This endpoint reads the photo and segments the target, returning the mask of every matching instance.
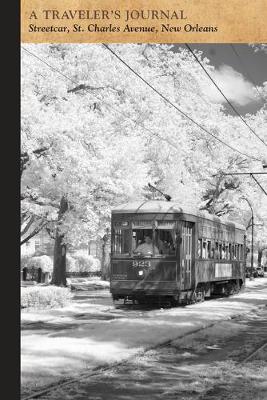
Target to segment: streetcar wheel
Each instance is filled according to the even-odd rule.
[[[199,302],[203,302],[205,299],[205,292],[204,291],[200,291],[199,293],[198,291],[198,300]]]

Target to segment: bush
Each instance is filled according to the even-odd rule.
[[[37,287],[29,287],[21,288],[21,308],[34,308],[38,309],[47,308],[63,307],[71,300],[72,296],[71,292],[68,288],[64,288],[53,286],[41,286]]]
[[[52,258],[46,255],[41,255],[43,256],[26,257],[22,257],[21,260],[21,268],[26,267],[30,269],[34,268],[35,269],[41,268],[42,270],[42,272],[52,272],[53,268],[53,263]]]
[[[91,255],[88,255],[86,251],[80,250],[79,250],[72,254],[72,256],[76,262],[76,271],[79,272],[95,272],[100,271],[101,268],[100,261],[96,258]]]
[[[20,266],[21,270],[25,267],[27,267],[30,259],[31,259],[31,256],[25,255],[21,255]]]
[[[71,256],[68,253],[66,256],[66,272],[78,272],[78,268],[76,264],[76,260]]]

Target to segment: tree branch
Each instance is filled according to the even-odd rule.
[[[45,226],[48,222],[46,221],[44,221],[44,223],[39,225],[39,227],[37,227],[24,239],[20,242],[20,245],[22,245],[28,241],[33,237],[39,233]]]
[[[34,215],[32,215],[28,217],[28,221],[25,226],[26,227],[22,228],[21,235],[22,236],[28,231],[30,227],[33,223],[35,219]]]
[[[47,226],[46,225],[46,230],[49,236],[53,239],[55,239],[56,235],[53,229],[52,229]]]
[[[105,89],[105,87],[94,87],[89,85],[81,84],[73,88],[68,90],[67,92],[70,93],[74,93],[81,90],[96,90]]]
[[[48,199],[41,198],[36,194],[30,191],[30,189],[21,194],[21,200],[25,200],[26,199],[32,202],[37,205],[44,206],[50,206],[58,209],[59,207],[59,203]]]
[[[30,160],[29,154],[26,150],[26,152],[21,153],[20,166],[20,173],[22,177],[23,171],[27,168],[27,164],[28,164]],[[34,150],[33,151],[32,153],[38,158],[39,158],[45,154],[49,149],[52,146],[44,146]]]

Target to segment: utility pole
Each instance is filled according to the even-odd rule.
[[[245,200],[249,206],[251,210],[251,226],[252,230],[251,247],[251,265],[250,280],[253,280],[253,272],[254,254],[254,214],[253,209],[250,202],[249,201],[246,197],[241,197],[241,200]]]
[[[253,260],[254,256],[254,217],[252,208],[251,207],[252,213],[252,223],[251,221],[252,227],[252,235],[251,252],[251,274],[250,278],[252,281],[253,277],[253,266],[254,258]]]

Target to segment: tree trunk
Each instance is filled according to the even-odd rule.
[[[261,266],[263,251],[263,249],[258,249],[258,264],[259,268]]]
[[[59,286],[66,286],[66,255],[67,247],[64,241],[64,234],[60,233],[59,227],[56,228],[56,233],[54,249],[54,256],[53,271],[52,284]],[[59,224],[68,208],[68,201],[64,195],[61,199],[59,212],[58,217],[58,224]]]
[[[110,259],[109,255],[110,251],[110,239],[109,230],[107,230],[107,233],[103,236],[102,241],[102,253],[101,266],[102,278],[105,280],[109,279],[110,275]]]

